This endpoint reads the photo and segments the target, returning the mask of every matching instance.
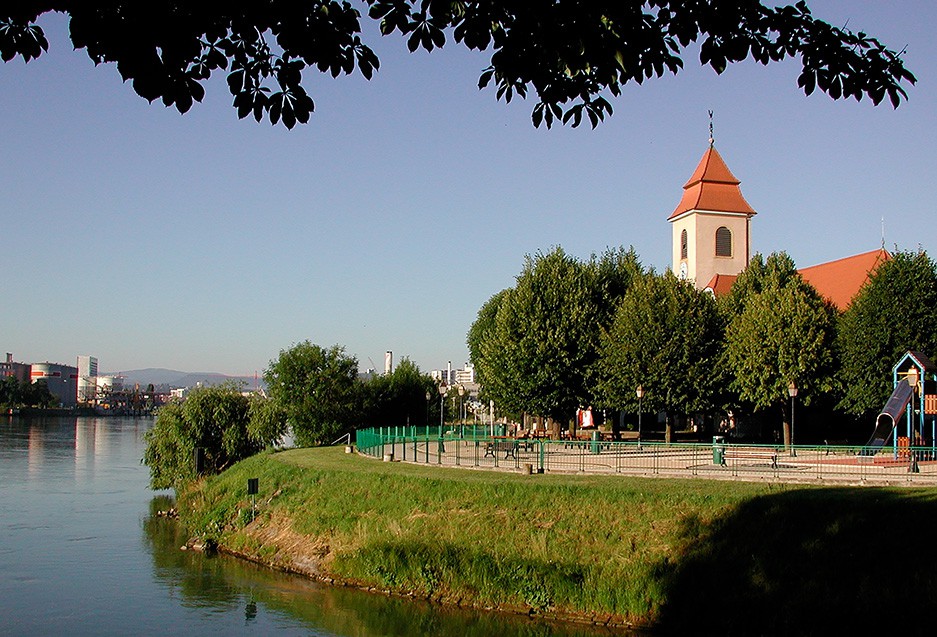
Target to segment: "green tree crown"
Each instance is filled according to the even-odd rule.
[[[836,343],[841,366],[837,374],[843,394],[838,407],[849,413],[860,415],[882,408],[892,390],[892,368],[907,350],[917,350],[929,356],[937,355],[937,265],[924,251],[914,252],[898,252],[879,266],[841,317]]]
[[[663,276],[651,273],[642,277],[632,285],[618,307],[611,327],[603,333],[596,383],[602,403],[610,407],[637,411],[636,389],[640,384],[645,390],[642,407],[650,411],[665,411],[687,414],[711,409],[719,386],[718,360],[722,349],[722,323],[714,300],[710,294],[696,290],[688,283],[679,280],[668,270]]]
[[[264,374],[271,398],[286,415],[296,440],[301,445],[316,445],[329,444],[343,434],[351,431],[360,417],[361,392],[357,377],[358,362],[355,358],[346,354],[343,346],[335,345],[326,349],[307,340],[281,352],[276,360],[271,362]]]

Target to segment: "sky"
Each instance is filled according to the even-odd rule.
[[[535,129],[529,120],[535,99],[498,102],[494,90],[476,88],[488,57],[450,45],[438,52],[409,54],[400,35],[381,38],[365,17],[366,37],[382,61],[375,79],[307,75],[306,85],[317,106],[309,124],[292,129],[237,118],[221,75],[207,83],[207,96],[186,115],[142,99],[122,83],[114,65],[94,66],[83,51],[72,51],[64,17],[42,18],[51,49],[36,61],[0,63],[0,248],[5,264],[0,280],[0,346],[20,361],[73,363],[79,354],[98,356],[101,372],[153,367],[243,375],[260,374],[281,351],[305,340],[327,347],[338,343],[365,368],[382,368],[384,351],[412,359],[425,372],[468,361],[465,336],[480,307],[495,293],[514,284],[526,257],[559,246],[580,260],[617,246],[634,247],[644,265],[661,271],[670,266],[670,215],[709,142],[709,109],[714,111],[715,144],[757,213],[752,222],[752,250],[766,254],[784,249],[801,268],[879,248],[884,234],[887,249],[937,251],[933,180],[937,177],[936,4],[928,0],[810,0],[816,17],[872,34],[903,55],[918,82],[900,108],[804,95],[796,86],[797,61],[763,67],[751,62],[734,65],[719,77],[689,51],[682,73],[627,87],[611,101],[615,114],[597,127]]]

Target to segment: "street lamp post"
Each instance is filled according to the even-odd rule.
[[[642,401],[645,391],[642,385],[638,385],[635,391],[639,402],[638,423],[638,436],[639,448],[641,443],[642,417]]]
[[[459,413],[460,419],[460,438],[464,438],[464,423],[463,402],[463,398],[465,391],[463,384],[459,384],[457,388],[458,393],[460,401],[460,409]]]
[[[489,399],[489,414],[490,434],[493,438],[495,432],[494,431],[494,413],[495,415],[494,406],[494,401]]]
[[[791,450],[791,456],[796,457],[796,450],[794,444],[794,433],[795,411],[795,399],[798,393],[798,388],[792,379],[788,386],[788,390],[791,401],[791,434],[790,438]]]
[[[429,410],[431,397],[431,393],[428,389],[425,394],[426,406],[426,417],[425,421],[427,428],[429,424]]]
[[[444,403],[445,397],[448,391],[448,388],[444,381],[437,387],[440,394],[440,421],[438,449],[439,453],[439,462],[441,463],[442,452],[443,454],[445,452],[443,435],[444,421]]]

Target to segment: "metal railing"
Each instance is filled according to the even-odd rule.
[[[359,452],[373,457],[441,466],[523,470],[543,472],[722,478],[792,482],[836,481],[849,483],[902,484],[913,483],[937,485],[937,448],[925,447],[872,449],[860,446],[795,446],[719,443],[612,442],[600,440],[517,439],[505,436],[490,436],[488,428],[428,427],[387,427],[358,430],[356,444]]]

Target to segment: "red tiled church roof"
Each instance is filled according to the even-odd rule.
[[[880,249],[801,269],[799,271],[804,280],[815,288],[821,296],[830,301],[840,311],[847,309],[860,290],[881,264],[891,259],[891,255],[884,249]],[[712,291],[716,297],[726,296],[737,279],[737,275],[724,275],[716,274],[707,284],[705,289]]]
[[[717,151],[711,146],[704,154],[694,173],[684,187],[684,191],[681,201],[668,219],[672,219],[692,210],[708,210],[751,215],[757,214],[744,198],[739,187],[740,183],[731,172]]]
[[[809,283],[825,298],[831,301],[838,310],[843,311],[848,307],[861,288],[882,263],[891,259],[891,255],[884,249],[880,249],[805,268],[799,271],[804,280]]]
[[[737,275],[715,274],[706,285],[704,289],[712,292],[717,297],[721,297],[727,295],[738,277]]]

